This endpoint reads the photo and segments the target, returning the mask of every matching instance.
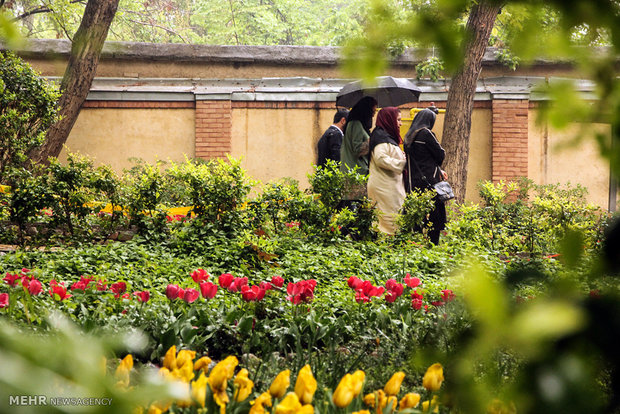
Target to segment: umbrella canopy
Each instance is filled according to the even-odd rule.
[[[361,81],[357,81],[346,84],[339,92],[336,99],[336,105],[343,107],[353,107],[362,97],[369,96],[374,97],[377,101],[379,107],[398,106],[406,103],[418,101],[419,96],[421,91],[410,80],[403,78],[396,78],[389,76],[376,77],[376,84],[373,86],[365,86]]]

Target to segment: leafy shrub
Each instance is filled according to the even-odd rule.
[[[434,202],[435,192],[430,190],[422,192],[415,190],[408,194],[404,201],[401,211],[397,219],[397,221],[399,228],[399,234],[404,235],[410,235],[423,230],[425,221],[428,214],[430,213],[434,206]]]
[[[59,94],[54,86],[50,85],[20,58],[9,52],[0,52],[0,123],[1,127],[0,132],[0,183],[6,183],[8,178],[7,173],[10,168],[19,167],[28,160],[27,153],[42,144],[47,130],[57,120],[57,111],[56,104]]]

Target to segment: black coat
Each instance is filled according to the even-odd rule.
[[[343,132],[338,127],[331,125],[325,132],[318,142],[318,158],[317,165],[322,166],[325,164],[328,159],[336,161],[340,161],[340,153],[343,137]]]
[[[441,171],[441,166],[445,157],[445,150],[442,148],[434,134],[427,128],[420,129],[412,138],[413,139],[408,146],[404,146],[408,162],[407,168],[411,175],[411,182],[413,187],[422,188],[428,188],[429,184],[432,185],[442,180]],[[407,188],[409,183],[405,183]]]

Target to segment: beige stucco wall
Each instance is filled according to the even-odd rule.
[[[278,178],[289,177],[299,181],[301,187],[307,187],[308,182],[306,174],[312,171],[312,166],[316,161],[316,154],[315,143],[332,121],[334,110],[302,109],[258,109],[242,108],[232,110],[232,157],[243,157],[242,164],[250,176],[264,183]]]
[[[538,110],[530,110],[529,116],[528,169],[528,176],[538,184],[579,184],[588,189],[587,201],[606,208],[608,204],[610,172],[609,164],[601,158],[592,133],[596,132],[611,136],[610,126],[605,124],[592,124],[582,131],[582,125],[575,124],[562,131],[555,130],[547,124],[537,125],[536,120]]]
[[[77,121],[71,132],[66,144],[69,151],[91,156],[97,165],[105,163],[118,172],[132,166],[129,157],[140,158],[148,162],[163,161],[183,161],[186,154],[189,158],[194,158],[195,124],[195,109],[129,109],[85,108],[81,110]],[[67,149],[64,149],[59,158],[65,161]]]

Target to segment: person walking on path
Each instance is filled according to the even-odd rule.
[[[376,112],[377,102],[373,97],[364,97],[351,109],[347,121],[347,127],[345,132],[340,154],[341,166],[341,171],[346,172],[353,169],[357,166],[360,174],[364,175],[368,174],[368,144],[374,113]]]
[[[369,198],[375,203],[379,211],[379,231],[392,235],[396,233],[397,226],[395,220],[402,206],[406,195],[403,180],[403,171],[406,165],[406,156],[399,146],[402,142],[400,135],[401,117],[399,109],[395,107],[387,107],[380,110],[377,116],[376,125],[370,137],[369,144],[370,161],[369,170],[369,177],[367,186]]]
[[[414,189],[425,190],[436,183],[447,179],[447,174],[441,168],[445,155],[445,151],[441,146],[432,130],[436,119],[436,113],[431,109],[426,108],[416,114],[409,129],[404,138],[404,147],[407,158],[407,173],[409,177],[406,181],[406,191],[410,192]],[[445,205],[435,197],[433,210],[429,214],[426,224],[430,224],[428,235],[433,244],[438,245],[440,233],[444,228],[447,220]]]
[[[333,123],[324,133],[317,143],[318,157],[317,165],[322,166],[330,159],[336,162],[340,162],[340,152],[349,110],[345,109],[339,109],[334,116]]]

